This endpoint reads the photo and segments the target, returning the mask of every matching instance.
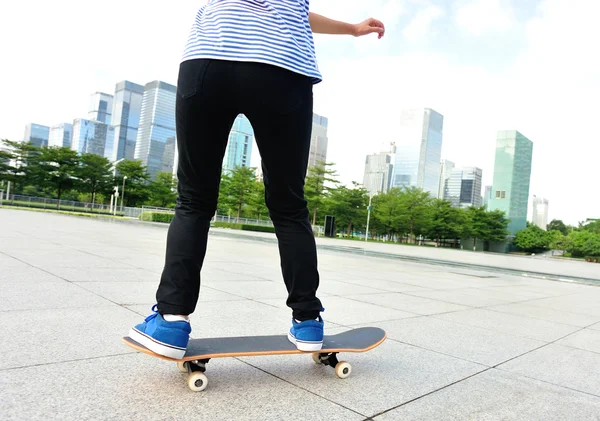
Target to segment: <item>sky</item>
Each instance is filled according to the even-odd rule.
[[[311,11],[354,24],[372,16],[383,21],[387,29],[385,38],[315,35],[317,56],[324,81],[315,86],[315,112],[329,117],[329,142],[328,161],[335,163],[342,183],[362,182],[365,155],[378,152],[395,140],[394,128],[400,109],[428,106],[445,116],[442,157],[462,166],[476,166],[483,169],[484,185],[492,185],[496,134],[500,130],[518,130],[534,142],[530,194],[549,198],[550,219],[557,218],[571,224],[593,217],[600,218],[600,199],[596,164],[600,156],[600,131],[597,127],[600,95],[600,56],[597,42],[600,38],[600,2],[583,0],[311,0]],[[104,0],[99,7],[72,0],[25,0],[0,3],[0,138],[22,139],[27,122],[51,125],[86,116],[90,93],[98,91],[113,93],[116,82],[126,79],[141,84],[158,79],[175,85],[180,57],[196,11],[207,1],[184,0],[169,2],[162,0]],[[259,162],[258,152],[254,149],[253,164]]]

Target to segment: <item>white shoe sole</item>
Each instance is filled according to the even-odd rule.
[[[288,331],[288,340],[296,346],[298,350],[307,352],[311,352],[318,351],[322,349],[323,342],[310,342],[298,340]]]
[[[129,333],[129,337],[140,344],[157,354],[174,359],[180,360],[185,356],[186,350],[168,345],[151,338],[132,328]]]

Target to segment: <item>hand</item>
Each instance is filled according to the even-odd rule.
[[[381,21],[371,18],[370,18],[360,23],[355,25],[354,26],[354,36],[358,37],[371,34],[372,33],[378,33],[378,39],[381,39],[385,33],[385,29],[384,25]]]

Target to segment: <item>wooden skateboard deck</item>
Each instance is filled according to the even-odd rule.
[[[216,358],[294,354],[312,354],[316,363],[334,367],[339,378],[346,378],[350,375],[351,367],[349,363],[337,361],[337,354],[343,352],[365,352],[375,348],[386,340],[386,332],[379,328],[373,327],[366,327],[351,330],[341,333],[324,337],[323,346],[319,352],[309,352],[299,351],[288,339],[286,335],[234,337],[190,339],[185,355],[181,360],[177,360],[156,354],[137,342],[128,337],[122,337],[123,342],[131,348],[157,358],[176,362],[180,370],[189,374],[188,385],[193,391],[200,391],[206,388],[208,380],[204,374],[206,370],[206,365],[210,359]]]

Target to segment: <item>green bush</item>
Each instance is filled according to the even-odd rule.
[[[174,214],[166,213],[161,213],[145,212],[140,215],[139,219],[142,221],[148,222],[152,222],[169,223],[171,222],[174,216]]]
[[[240,224],[225,222],[215,222],[212,227],[219,228],[224,228],[240,230],[246,231],[263,232],[275,233],[274,227],[268,226],[264,226],[244,224]]]
[[[245,225],[241,225],[241,230],[245,231],[266,232],[271,233],[275,233],[275,231],[274,227],[270,226],[251,225],[247,225],[243,224]]]

